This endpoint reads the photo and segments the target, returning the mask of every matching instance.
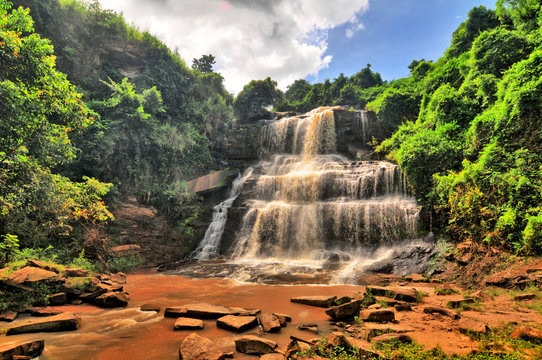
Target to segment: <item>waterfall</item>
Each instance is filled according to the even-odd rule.
[[[203,240],[200,243],[197,248],[192,254],[193,259],[201,260],[213,258],[217,256],[220,243],[224,230],[227,218],[228,209],[232,207],[234,201],[239,196],[246,181],[252,174],[253,168],[248,168],[243,174],[239,174],[233,183],[227,199],[214,207],[211,222],[205,233]]]

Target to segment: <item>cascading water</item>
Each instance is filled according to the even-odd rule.
[[[238,266],[227,274],[246,279],[268,281],[269,277],[297,273],[312,274],[334,269],[335,274],[323,276],[328,281],[349,282],[363,269],[393,253],[394,247],[416,237],[419,227],[419,208],[414,198],[408,194],[405,178],[398,166],[384,161],[351,161],[337,153],[337,140],[335,112],[338,108],[318,108],[303,116],[287,118],[269,123],[261,131],[262,155],[271,155],[270,160],[260,162],[258,172],[243,175],[243,183],[248,182],[240,197],[240,204],[234,205],[243,210],[244,215],[238,225],[235,238],[224,252],[230,263]],[[218,208],[221,204],[215,208],[216,217],[199,247],[198,259],[208,259],[218,254],[220,241],[226,219]],[[237,182],[229,199],[224,202],[230,207],[241,191]],[[368,128],[367,117],[362,113],[356,124],[365,132]],[[365,142],[370,137],[364,132],[361,137]]]

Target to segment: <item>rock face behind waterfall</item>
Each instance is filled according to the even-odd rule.
[[[220,246],[220,253],[232,258],[313,258],[330,250],[350,253],[363,247],[375,247],[395,244],[403,240],[415,237],[418,230],[419,208],[414,198],[409,195],[405,179],[398,165],[382,161],[352,161],[338,154],[340,148],[345,148],[345,136],[361,145],[370,138],[370,118],[366,112],[351,112],[335,108],[318,108],[304,115],[268,122],[261,131],[260,144],[260,156],[265,158],[255,167],[229,212],[225,230]]]

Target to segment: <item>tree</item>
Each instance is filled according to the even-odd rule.
[[[239,120],[246,122],[247,121],[265,118],[269,116],[269,108],[279,101],[283,99],[283,94],[281,90],[277,88],[277,82],[272,80],[269,76],[264,80],[253,80],[248,83],[238,95],[233,104],[235,113]]]
[[[212,66],[216,63],[215,58],[212,54],[208,54],[210,55],[203,55],[198,59],[193,59],[192,69],[201,72],[202,74],[213,73],[214,71]]]
[[[298,79],[288,86],[285,93],[285,97],[291,104],[302,102],[303,100],[310,91],[312,86],[306,80],[302,79]]]
[[[379,86],[383,84],[383,82],[380,74],[372,72],[371,68],[371,64],[367,64],[367,66],[360,71],[351,78],[352,83],[361,89],[365,89],[376,86]]]

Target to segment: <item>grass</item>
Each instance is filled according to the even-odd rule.
[[[448,295],[452,295],[457,294],[460,292],[456,290],[451,288],[441,288],[435,287],[435,295],[442,295],[440,296]]]

